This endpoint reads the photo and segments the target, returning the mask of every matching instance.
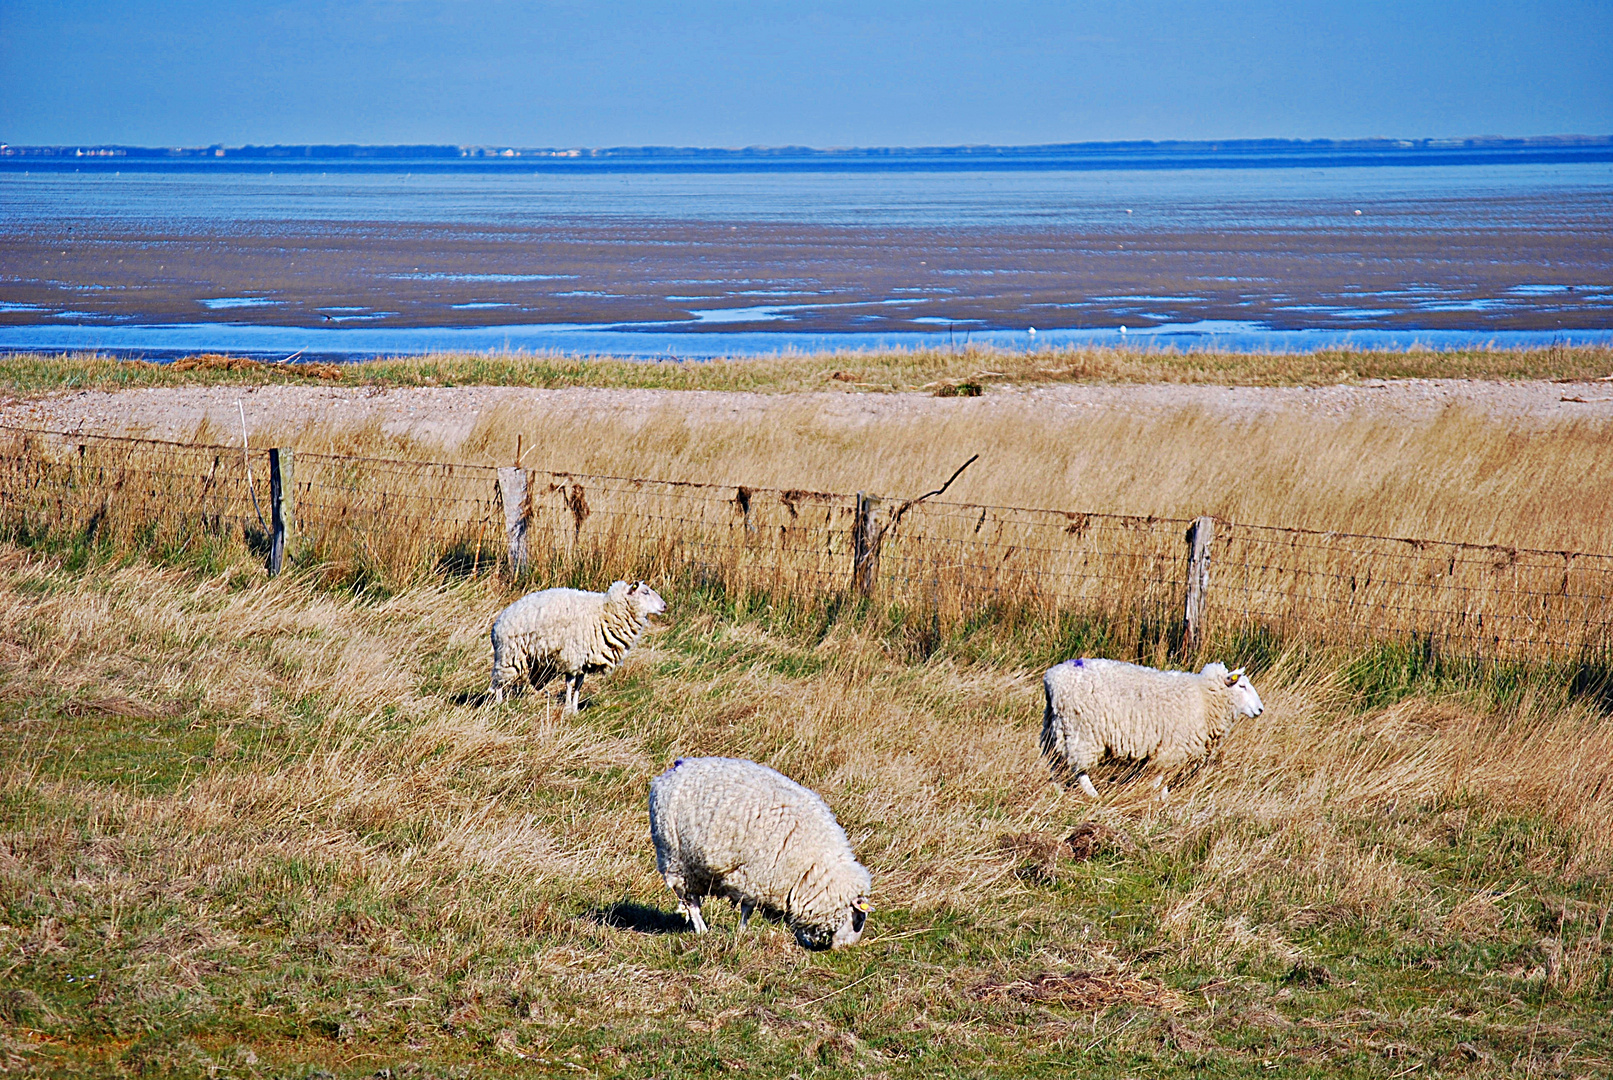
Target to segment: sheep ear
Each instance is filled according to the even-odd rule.
[[[865,914],[871,914],[876,910],[875,906],[866,898],[858,898],[852,906]]]
[[[1235,686],[1244,675],[1247,670],[1241,667],[1227,673],[1226,684],[1229,687]]]

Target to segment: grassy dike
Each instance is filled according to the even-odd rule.
[[[44,1075],[299,1076],[1597,1076],[1613,1064],[1613,726],[1603,697],[1550,671],[1436,667],[1388,646],[1349,656],[1276,644],[1255,677],[1269,711],[1231,736],[1223,757],[1162,806],[1130,791],[1096,806],[1053,785],[1036,752],[1042,666],[1081,644],[1051,627],[978,620],[939,641],[916,641],[898,616],[869,607],[745,603],[693,586],[669,587],[670,615],[614,675],[588,682],[589,707],[571,718],[537,693],[486,708],[487,622],[511,594],[496,578],[463,579],[358,595],[294,573],[270,582],[245,558],[175,565],[5,545],[0,562],[0,1065]],[[737,754],[769,762],[825,794],[874,875],[877,910],[862,946],[836,954],[806,954],[776,925],[733,936],[734,916],[713,905],[710,937],[682,934],[654,866],[644,802],[648,780],[679,754]],[[1087,822],[1084,861],[1063,841]]]
[[[1372,378],[1593,379],[1613,373],[1613,348],[1552,346],[1535,349],[1495,349],[1380,351],[1324,350],[1308,353],[1161,352],[1094,348],[1017,352],[977,349],[801,354],[757,358],[649,362],[555,354],[447,353],[346,364],[274,364],[210,354],[166,364],[121,360],[90,354],[12,354],[0,357],[0,391],[20,395],[60,390],[202,385],[328,382],[343,385],[402,386],[501,385],[553,388],[575,386],[784,392],[806,389],[907,390],[983,381],[1018,385],[1060,381],[1171,382],[1241,385],[1304,385]]]

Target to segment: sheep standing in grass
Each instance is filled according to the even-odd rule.
[[[870,910],[871,875],[854,857],[846,835],[821,797],[770,768],[744,759],[710,757],[681,759],[651,782],[649,810],[658,868],[697,933],[707,932],[700,905],[706,896],[723,896],[739,906],[742,932],[756,907],[782,916],[802,946],[813,949],[836,948],[858,942]]]
[[[565,713],[576,712],[584,674],[611,670],[634,644],[651,616],[666,611],[666,602],[646,583],[616,581],[604,594],[559,587],[529,594],[505,608],[494,621],[491,631],[493,662],[489,698],[495,703],[502,701],[509,686],[526,674],[534,688],[540,688],[556,675],[565,675],[567,684]]]
[[[1162,799],[1168,795],[1167,775],[1185,765],[1202,762],[1239,717],[1257,717],[1264,711],[1260,698],[1241,669],[1229,672],[1223,664],[1209,663],[1199,673],[1162,671],[1121,661],[1082,658],[1066,661],[1048,670],[1044,676],[1045,712],[1040,746],[1058,774],[1073,775],[1089,798],[1099,796],[1086,770],[1107,757],[1132,764],[1134,773],[1152,765]]]

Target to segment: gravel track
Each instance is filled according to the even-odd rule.
[[[1110,411],[1145,416],[1195,409],[1236,422],[1284,414],[1340,419],[1356,416],[1391,416],[1413,421],[1428,419],[1455,405],[1527,428],[1577,420],[1613,421],[1613,382],[1552,383],[1547,381],[1375,380],[1361,383],[1313,387],[1232,387],[1184,384],[1065,384],[992,388],[975,399],[942,399],[914,392],[860,393],[843,391],[773,394],[745,392],[574,388],[552,389],[488,386],[413,388],[298,386],[148,388],[119,391],[67,391],[0,403],[0,424],[107,434],[136,434],[165,439],[188,439],[204,419],[222,432],[239,429],[238,400],[252,429],[296,428],[308,423],[361,423],[376,419],[386,433],[438,442],[451,449],[469,435],[481,414],[502,406],[515,411],[624,419],[672,409],[694,422],[757,421],[782,408],[814,407],[823,423],[849,426],[954,415],[959,411]]]

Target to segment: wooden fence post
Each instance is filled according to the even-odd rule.
[[[1209,572],[1215,523],[1211,516],[1198,517],[1185,535],[1190,550],[1185,607],[1185,627],[1183,639],[1184,655],[1191,657],[1196,654],[1202,642],[1205,597],[1209,581]]]
[[[529,521],[527,513],[527,480],[525,470],[519,467],[500,467],[497,472],[497,482],[503,509],[506,528],[508,557],[512,574],[519,574],[525,569],[528,561],[527,537]]]
[[[859,492],[853,534],[853,585],[856,592],[865,597],[872,597],[878,577],[880,531],[877,524],[878,511],[883,502],[881,497]]]
[[[269,574],[274,577],[282,571],[289,537],[295,527],[295,502],[293,452],[290,448],[270,448],[269,455],[271,517],[271,541],[269,557]]]

